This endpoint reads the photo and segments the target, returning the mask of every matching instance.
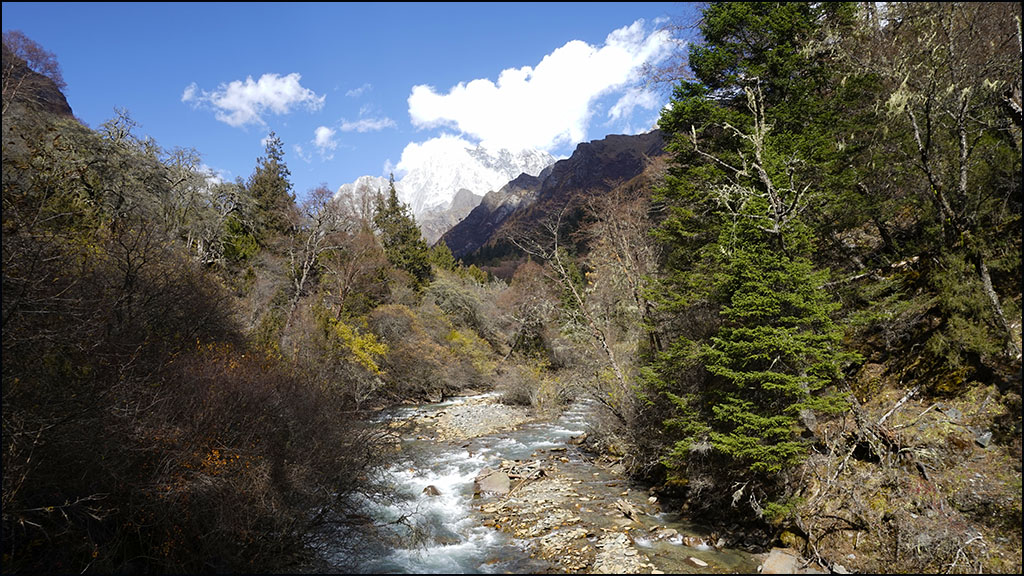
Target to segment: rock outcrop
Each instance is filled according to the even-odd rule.
[[[11,103],[19,103],[31,108],[55,115],[73,117],[72,110],[60,88],[52,79],[36,72],[31,69],[25,60],[13,53],[7,46],[2,45],[3,103],[5,111]]]

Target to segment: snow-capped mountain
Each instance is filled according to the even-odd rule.
[[[354,182],[341,185],[334,196],[349,195],[355,198],[362,198],[368,194],[373,195],[377,194],[378,192],[387,193],[389,184],[389,179],[377,176],[361,176]],[[400,183],[396,182],[396,192],[401,190]]]
[[[394,183],[399,199],[409,205],[417,218],[448,210],[459,190],[467,190],[481,197],[489,191],[497,190],[523,173],[536,175],[557,160],[548,153],[536,150],[524,150],[516,152],[505,149],[493,151],[481,146],[473,146],[458,138],[438,138],[419,144],[412,144],[405,152],[398,168],[406,173]],[[386,192],[388,188],[387,177],[362,176],[352,183],[341,185],[337,194],[353,194],[357,196],[367,193]]]

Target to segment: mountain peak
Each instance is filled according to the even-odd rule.
[[[440,214],[456,210],[459,219],[476,206],[486,193],[499,189],[524,173],[535,177],[557,160],[551,155],[542,151],[529,149],[517,151],[505,149],[492,150],[479,145],[474,146],[459,138],[451,137],[431,140],[407,150],[399,167],[405,169],[405,174],[394,182],[400,200],[409,205],[429,240],[435,239],[457,221]],[[358,196],[388,189],[387,178],[372,176],[361,176],[354,182],[342,185],[337,194],[352,194]],[[441,218],[442,222],[430,222]]]
[[[511,151],[507,149],[491,150],[481,146],[472,146],[459,139],[437,139],[421,145],[413,161],[406,163],[403,154],[403,164],[412,164],[401,179],[400,198],[410,205],[415,215],[423,214],[429,211],[448,208],[459,190],[465,189],[481,196],[492,190],[496,190],[511,180],[524,173],[535,175],[555,162],[555,158],[545,152],[534,150]]]

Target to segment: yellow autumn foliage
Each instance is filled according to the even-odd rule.
[[[387,344],[378,340],[375,334],[371,332],[361,332],[355,327],[333,316],[324,315],[321,321],[328,340],[335,348],[343,350],[358,364],[371,373],[378,376],[382,374],[378,361],[389,353]]]

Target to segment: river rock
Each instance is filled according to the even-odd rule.
[[[822,569],[815,564],[805,566],[806,562],[795,552],[789,549],[781,548],[773,548],[768,555],[760,569],[761,574],[827,574],[828,572]]]
[[[634,505],[627,501],[620,498],[615,503],[615,507],[627,518],[635,522],[638,522],[640,518],[640,512]]]
[[[436,486],[432,485],[428,485],[423,489],[422,493],[428,496],[433,497],[440,496],[441,494],[440,490]]]
[[[596,545],[601,551],[597,553],[591,572],[597,574],[631,574],[640,573],[648,558],[638,553],[626,535],[621,533],[611,533],[604,535]]]
[[[508,475],[498,470],[493,470],[489,468],[485,468],[474,478],[474,491],[475,495],[489,494],[500,495],[506,495],[510,490],[511,481]]]
[[[650,529],[650,532],[653,538],[657,540],[665,540],[673,538],[679,535],[678,531],[676,529],[667,527],[655,526]]]

